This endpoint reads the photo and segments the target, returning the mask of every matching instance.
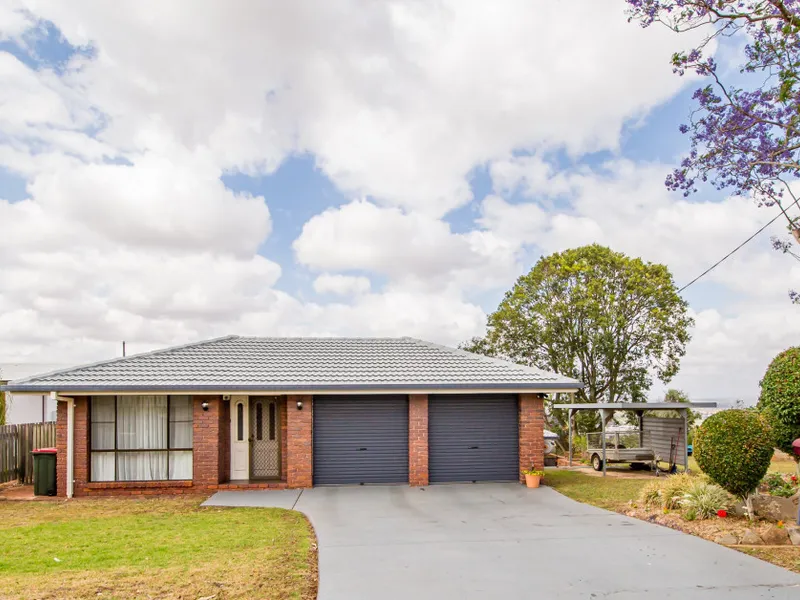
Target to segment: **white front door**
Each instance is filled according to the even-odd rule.
[[[249,460],[250,456],[249,441],[249,398],[245,396],[232,396],[230,409],[231,419],[231,467],[230,480],[249,480]]]

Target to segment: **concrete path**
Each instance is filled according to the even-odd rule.
[[[314,525],[319,543],[320,600],[399,600],[516,598],[574,600],[594,599],[627,600],[649,599],[713,600],[800,599],[800,575],[695,537],[572,501],[549,488],[530,490],[515,484],[476,484],[412,488],[404,486],[356,487],[326,487],[302,491],[233,491],[216,493],[206,505],[284,507],[303,511]]]

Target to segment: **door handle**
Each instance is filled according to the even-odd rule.
[[[477,446],[472,446],[468,447],[468,449],[479,449],[479,447]]]
[[[356,449],[358,450],[356,451],[365,451],[368,449],[365,447],[361,447]]]

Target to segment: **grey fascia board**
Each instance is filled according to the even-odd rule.
[[[592,410],[599,410],[603,409],[608,410],[636,411],[657,410],[678,410],[690,408],[718,408],[717,402],[664,403],[612,403],[608,404],[599,402],[597,403],[563,404],[557,404],[553,405],[553,409]]]
[[[328,384],[286,385],[264,384],[230,385],[217,384],[209,385],[185,384],[171,385],[167,384],[147,385],[138,384],[118,385],[32,384],[8,385],[0,386],[0,391],[23,392],[105,392],[187,391],[206,392],[283,392],[288,391],[299,392],[354,391],[413,390],[429,391],[446,390],[529,390],[533,391],[554,390],[575,391],[579,386],[570,382],[512,383],[494,384],[477,382],[473,383],[439,383],[417,384],[411,382],[394,384]]]

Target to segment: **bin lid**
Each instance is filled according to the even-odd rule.
[[[56,454],[57,452],[57,448],[41,448],[37,449],[33,449],[32,454]]]

